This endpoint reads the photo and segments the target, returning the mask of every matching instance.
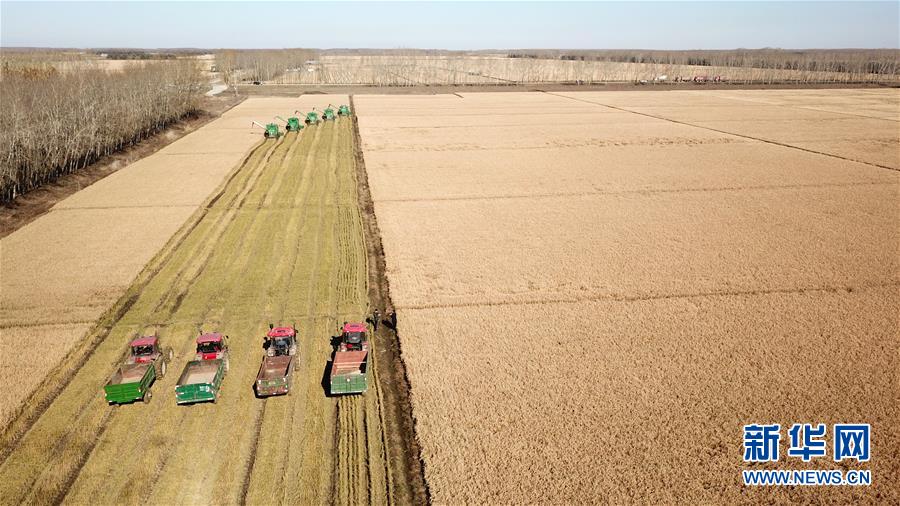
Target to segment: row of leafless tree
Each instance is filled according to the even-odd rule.
[[[216,52],[216,65],[226,84],[232,85],[250,81],[270,81],[288,71],[302,68],[307,62],[315,59],[316,55],[315,51],[304,49],[282,49],[280,50],[223,50]]]
[[[515,58],[548,58],[579,61],[599,61],[664,65],[680,65],[797,71],[805,73],[843,73],[858,76],[864,81],[878,80],[882,78],[896,78],[900,73],[900,51],[892,49],[816,49],[792,50],[766,48],[760,49],[670,51],[652,50],[545,50],[509,52],[509,56]]]
[[[46,62],[30,65],[4,62],[0,78],[0,200],[9,201],[21,194],[65,174],[78,170],[98,159],[139,141],[198,109],[204,83],[195,60],[179,60],[155,63],[109,72],[88,65],[61,73]]]

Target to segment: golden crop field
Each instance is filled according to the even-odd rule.
[[[700,503],[783,502],[900,503],[900,406],[897,402],[900,379],[900,90],[868,90],[717,91],[525,93],[355,97],[365,159],[383,243],[431,499],[437,504],[488,503]],[[838,423],[871,423],[874,450],[872,487],[745,487],[741,484],[743,424]],[[822,459],[809,464],[782,461],[778,467],[829,469],[836,463]],[[861,467],[843,461],[842,470]]]
[[[113,308],[83,340],[74,340],[72,354],[84,358],[69,380],[54,370],[43,381],[20,417],[2,433],[0,460],[0,503],[132,504],[320,503],[330,498],[341,504],[384,504],[413,491],[386,456],[392,454],[385,432],[376,352],[369,361],[375,372],[367,395],[336,398],[326,396],[321,382],[332,350],[331,339],[342,321],[363,319],[368,311],[366,247],[358,203],[351,118],[342,118],[264,142],[256,130],[257,144],[214,194],[206,196],[196,213],[150,261]],[[172,370],[154,385],[152,403],[113,407],[104,402],[103,386],[116,367],[131,336],[155,332],[176,352]],[[216,404],[177,406],[172,393],[181,367],[193,357],[197,327],[230,335],[230,369],[224,379],[222,396]],[[300,349],[292,395],[257,400],[252,389],[262,355],[262,339],[269,323],[295,324],[299,331]],[[310,108],[322,101],[346,102],[346,97],[320,96],[298,100],[265,99],[249,104],[242,114],[277,107]],[[168,157],[200,158],[190,151],[197,143],[172,144]],[[220,120],[222,129],[248,132],[244,118],[234,115]],[[61,380],[66,386],[44,407],[32,403]],[[124,184],[116,198],[142,192],[110,177],[97,184]],[[166,184],[167,170],[151,173],[158,185]],[[39,337],[45,342],[52,340],[49,327]],[[80,193],[72,200],[86,202]]]

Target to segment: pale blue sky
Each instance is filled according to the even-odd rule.
[[[0,2],[0,46],[81,47],[212,48],[349,47],[386,48],[407,47],[457,49],[512,48],[596,48],[713,49],[773,47],[790,48],[900,48],[900,0],[885,2],[839,1],[759,2],[724,1],[712,2],[618,2],[562,3],[515,2],[499,3],[403,3],[378,2],[356,3],[166,2]]]

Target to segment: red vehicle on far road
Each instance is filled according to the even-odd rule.
[[[225,371],[229,369],[228,347],[226,341],[227,337],[220,333],[216,332],[212,333],[201,334],[196,340],[196,351],[195,360],[214,360],[219,359],[223,360]]]

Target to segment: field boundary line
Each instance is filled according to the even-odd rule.
[[[756,185],[729,187],[707,188],[659,189],[608,191],[592,191],[557,193],[542,193],[515,195],[469,196],[426,198],[411,198],[383,199],[376,201],[380,204],[385,203],[405,203],[450,201],[501,200],[539,198],[562,198],[582,196],[606,196],[680,193],[708,193],[754,190],[807,189],[852,187],[861,186],[896,186],[896,183],[888,182],[852,182],[845,183],[802,184],[790,185]]]
[[[385,343],[383,347],[374,346],[372,350],[383,355],[384,360],[372,360],[387,367],[376,375],[376,381],[383,382],[380,392],[388,394],[382,397],[382,407],[389,412],[382,415],[384,420],[392,420],[392,425],[382,425],[382,432],[385,439],[384,450],[388,456],[399,458],[387,460],[391,496],[389,502],[403,504],[432,504],[432,498],[429,484],[426,479],[425,465],[417,435],[417,426],[410,395],[410,381],[402,353],[401,339],[396,329],[389,331],[382,325],[382,330],[373,336]],[[352,133],[357,185],[357,200],[365,236],[368,297],[370,303],[385,308],[396,308],[391,299],[390,282],[386,275],[386,267],[382,241],[372,198],[359,129],[354,94],[349,94],[352,123]]]
[[[683,125],[747,139],[798,150],[820,155],[863,164],[878,168],[896,171],[900,171],[900,168],[896,168],[871,162],[849,158],[843,156],[802,147],[777,141],[746,135],[694,124],[647,113],[639,112],[620,107],[568,96],[552,92],[543,92],[543,93],[563,98],[596,105],[630,113]]]
[[[423,310],[432,309],[528,305],[557,304],[588,302],[634,302],[699,298],[706,297],[717,297],[750,296],[780,294],[831,293],[844,292],[851,293],[871,289],[894,287],[900,288],[900,280],[887,282],[863,284],[852,286],[829,286],[744,290],[714,291],[706,292],[624,296],[610,295],[575,297],[566,298],[562,297],[539,300],[506,301],[488,302],[468,302],[398,306],[398,308],[408,310]]]

